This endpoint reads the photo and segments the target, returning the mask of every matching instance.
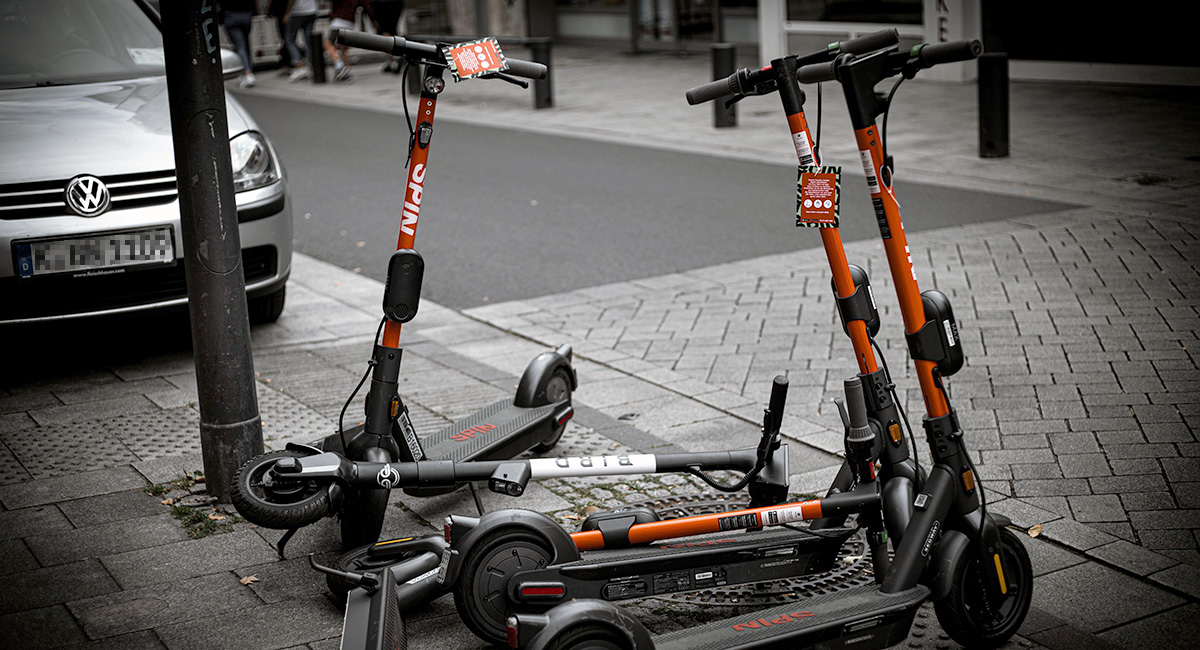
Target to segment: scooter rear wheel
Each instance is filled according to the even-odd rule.
[[[288,529],[301,527],[315,522],[328,514],[331,506],[329,490],[330,484],[312,480],[296,481],[265,481],[269,471],[281,457],[302,458],[306,454],[290,451],[274,451],[249,460],[235,475],[231,493],[231,500],[238,512],[250,522],[267,528]]]
[[[552,551],[543,539],[522,529],[501,528],[486,535],[471,547],[464,558],[458,585],[454,592],[456,609],[470,630],[484,640],[495,645],[505,645],[507,641],[506,621],[509,611],[508,582],[518,571],[544,567],[552,558]]]
[[[609,626],[595,623],[576,626],[557,636],[545,646],[545,650],[629,650],[628,639]]]
[[[560,367],[553,372],[547,384],[545,398],[547,403],[553,403],[569,399],[571,392],[571,380],[566,370]],[[537,453],[544,453],[553,449],[561,438],[567,425],[555,427],[550,436],[533,447],[533,451]]]
[[[1032,594],[1033,572],[1028,554],[1018,537],[1007,529],[1000,529],[1000,543],[1004,564],[1013,575],[1007,577],[1010,591],[997,602],[987,592],[982,571],[995,569],[985,566],[977,555],[969,552],[954,570],[951,589],[947,596],[934,603],[938,621],[952,639],[968,648],[995,648],[1001,646],[1018,631],[1030,608]]]

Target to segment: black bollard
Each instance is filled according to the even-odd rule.
[[[712,50],[713,80],[726,79],[736,71],[736,45],[728,43],[714,43],[710,46]],[[714,100],[714,126],[718,128],[737,127],[736,105],[726,107],[726,101],[733,96],[729,95]]]
[[[1009,155],[1009,93],[1008,62],[1006,54],[989,52],[981,55],[978,59],[979,143],[979,155],[986,158],[997,157],[1005,157]]]
[[[552,78],[551,57],[551,38],[531,38],[529,42],[531,59],[535,62],[547,66],[547,74],[545,79],[534,80],[534,109],[553,107],[553,98],[551,82]]]
[[[315,31],[311,34],[308,45],[309,70],[310,69],[312,82],[316,84],[322,83],[326,83],[326,70],[324,56],[324,35]]]
[[[183,248],[200,416],[199,433],[207,491],[223,503],[229,502],[234,473],[247,461],[264,450],[256,390],[229,141],[228,123],[217,36],[216,10],[205,0],[163,2],[162,25],[166,79],[181,220],[179,233]]]

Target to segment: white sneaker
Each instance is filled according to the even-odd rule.
[[[311,75],[307,67],[301,67],[293,70],[288,77],[288,82],[293,82],[310,78]]]
[[[244,75],[239,83],[239,87],[243,88],[252,87],[256,85],[256,80],[255,76],[251,73]]]

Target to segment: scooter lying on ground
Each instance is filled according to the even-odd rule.
[[[909,79],[919,70],[940,63],[973,59],[981,50],[978,41],[919,46],[905,53],[889,49],[861,57],[839,56],[833,63],[803,66],[795,74],[800,81],[815,82],[836,79],[843,84],[877,213],[927,411],[923,422],[934,465],[913,501],[913,514],[892,559],[874,535],[868,535],[877,584],[775,608],[655,638],[630,614],[603,601],[574,601],[542,614],[517,613],[507,621],[510,647],[571,649],[590,647],[621,648],[744,648],[765,646],[882,648],[904,640],[918,604],[932,599],[940,623],[950,636],[967,647],[996,647],[1016,633],[1028,612],[1032,594],[1032,569],[1027,553],[1003,516],[989,514],[955,413],[942,380],[963,366],[961,346],[947,297],[935,291],[918,292],[899,213],[891,187],[891,166],[873,122],[889,105],[891,96],[876,96],[873,88],[880,80],[900,74]],[[847,490],[836,488],[805,511],[804,505],[779,516],[794,519],[819,519],[828,515],[825,504],[874,488],[874,464],[851,452],[857,446],[865,450],[879,426],[869,420],[855,379],[846,383],[850,420],[847,430],[847,460],[853,474]],[[872,511],[868,503],[858,518]]]
[[[252,512],[284,511],[297,526],[310,524],[333,512],[339,495],[355,489],[365,490],[379,487],[412,489],[428,492],[445,491],[476,482],[485,482],[492,492],[515,497],[523,494],[530,480],[549,478],[615,476],[663,473],[686,473],[696,476],[718,490],[732,492],[748,489],[751,506],[772,505],[787,501],[788,480],[787,445],[781,442],[779,430],[786,398],[787,379],[778,376],[774,385],[757,447],[724,451],[456,462],[452,460],[426,460],[397,463],[353,461],[335,452],[313,453],[309,450],[274,452],[250,461],[239,473],[233,485],[234,500]],[[338,569],[359,573],[382,571],[387,565],[430,550],[425,537],[380,542],[355,549],[338,560]],[[656,517],[649,511],[638,514],[624,513],[611,522],[595,516],[584,526],[597,525],[600,534],[627,519],[642,522]],[[715,471],[740,471],[744,476],[730,485],[723,484],[708,474]],[[549,518],[529,512],[546,521],[546,525],[571,544],[571,538]],[[353,585],[338,580],[329,580],[334,592],[343,592]],[[503,510],[473,521],[491,522],[502,513],[527,512]]]
[[[509,75],[534,79],[544,78],[548,70],[541,64],[504,57],[492,38],[450,47],[407,41],[403,38],[334,30],[331,39],[353,46],[384,49],[412,63],[422,63],[425,71],[417,125],[410,124],[410,158],[397,249],[390,259],[383,301],[384,315],[367,372],[372,376],[365,403],[365,424],[348,428],[341,425],[347,408],[367,378],[365,374],[341,413],[338,432],[313,445],[289,444],[286,451],[272,452],[250,460],[236,476],[233,503],[244,518],[263,527],[289,529],[277,546],[281,557],[286,543],[298,528],[314,521],[314,513],[340,514],[342,544],[349,549],[378,541],[391,487],[402,485],[397,468],[425,460],[467,461],[511,458],[531,449],[543,453],[556,445],[573,413],[570,394],[577,386],[569,345],[540,355],[527,366],[514,397],[493,404],[420,440],[397,390],[402,354],[400,338],[402,324],[411,321],[417,313],[424,266],[423,258],[413,248],[422,199],[437,97],[444,88],[443,72],[448,69],[456,80],[475,77],[504,80],[527,88],[527,83]],[[334,450],[352,460],[373,464],[379,474],[370,481],[320,486],[311,481],[264,481],[273,466],[296,467],[296,458]],[[421,496],[438,492],[411,485],[405,490]],[[462,483],[450,482],[441,491],[456,489]],[[331,466],[326,457],[313,462]]]

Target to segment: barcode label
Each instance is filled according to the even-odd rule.
[[[800,132],[793,134],[795,148],[797,153],[800,165],[807,166],[812,166],[816,165],[815,157],[805,132]]]
[[[860,155],[869,189],[872,194],[879,193],[880,189],[872,161],[870,151],[866,150],[860,150]]]

